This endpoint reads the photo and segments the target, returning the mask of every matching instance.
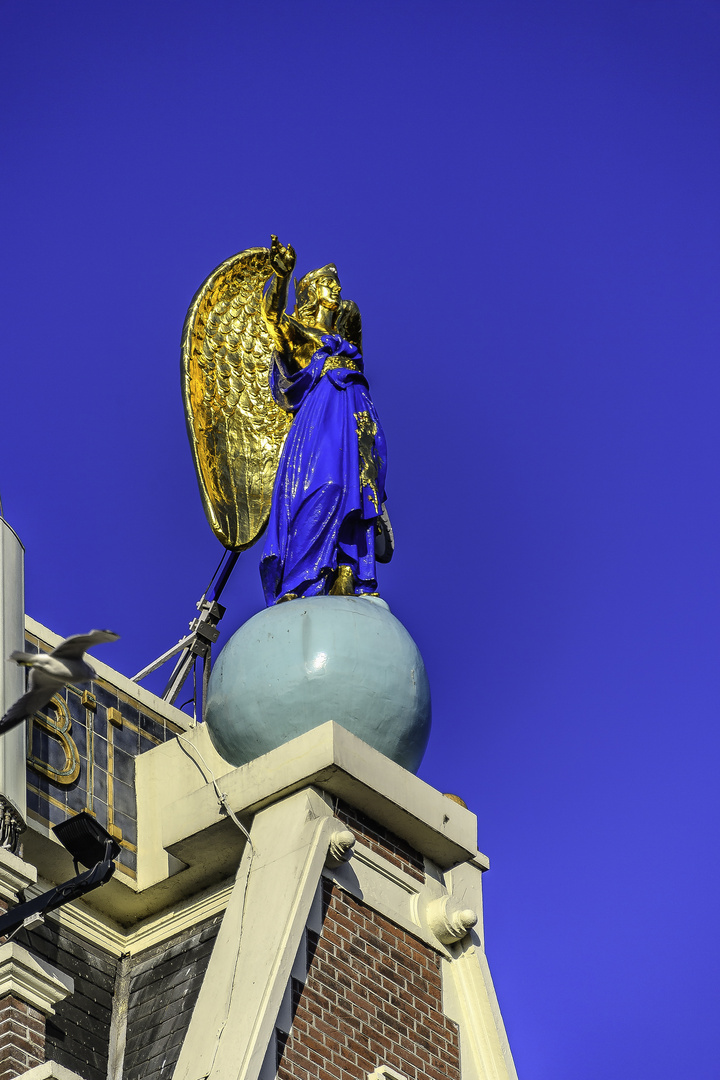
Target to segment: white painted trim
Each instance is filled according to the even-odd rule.
[[[368,1080],[408,1080],[405,1075],[387,1065],[380,1065],[373,1072],[368,1074]]]
[[[352,848],[352,857],[338,866],[324,868],[323,875],[394,923],[413,934],[447,959],[451,955],[437,938],[431,925],[432,905],[438,900],[446,900],[448,895],[442,879],[428,875],[424,884],[363,843],[357,841]],[[134,955],[156,945],[225,910],[233,888],[234,877],[147,918],[127,929],[82,901],[76,901],[50,913],[47,918],[118,957],[124,954]],[[42,880],[27,892],[31,898],[50,888],[52,884]],[[481,878],[474,866],[469,873],[471,878]],[[326,802],[330,814],[332,799]]]
[[[313,903],[332,834],[339,826],[326,802],[313,790],[305,790],[276,803],[257,814],[251,828],[252,843],[244,851],[233,894],[221,927],[172,1080],[227,1080],[258,1080],[302,937]]]
[[[183,931],[195,926],[226,909],[234,886],[234,878],[211,890],[207,890],[190,901],[173,907],[170,911],[151,917],[125,933],[123,952],[133,955],[154,946]]]
[[[471,943],[464,947],[456,945],[457,953],[452,962],[443,962],[443,993],[444,1011],[449,1018],[458,1024],[462,1067],[462,1080],[518,1080],[485,956],[480,948]]]
[[[17,1080],[84,1080],[77,1073],[54,1061],[49,1061],[32,1068],[19,1076]]]
[[[73,993],[74,983],[72,978],[46,962],[38,959],[27,950],[13,941],[9,941],[0,947],[0,998],[9,995],[13,995],[47,1015],[53,1015],[55,1005]]]
[[[225,910],[232,892],[235,879],[231,879],[159,914],[151,917],[126,930],[80,901],[75,901],[49,913],[46,918],[117,957],[136,954],[161,943]],[[30,899],[52,887],[50,883],[42,882],[27,893]]]

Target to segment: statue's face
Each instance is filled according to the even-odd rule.
[[[315,285],[316,294],[318,301],[321,306],[333,310],[337,308],[340,300],[341,292],[341,286],[339,281],[336,277],[329,276],[318,279]]]

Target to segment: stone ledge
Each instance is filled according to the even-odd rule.
[[[74,992],[74,982],[72,978],[51,965],[34,957],[30,952],[12,940],[0,946],[0,998],[11,995],[23,1001],[47,1015],[54,1015],[54,1006]]]
[[[138,803],[138,878],[136,883],[119,874],[75,906],[113,924],[118,947],[132,926],[153,920],[162,912],[171,912],[201,894],[214,891],[235,875],[246,840],[219,804],[212,780],[214,776],[230,807],[248,826],[256,812],[303,789],[319,789],[330,806],[338,797],[402,839],[442,870],[470,860],[479,869],[488,869],[488,860],[477,851],[477,819],[475,814],[387,758],[332,721],[235,770],[213,748],[205,724],[136,757],[136,787]],[[71,856],[55,839],[41,835],[41,827],[35,824],[28,830],[27,851],[44,879],[53,884],[72,876]]]
[[[304,787],[315,786],[350,803],[444,868],[477,856],[477,818],[471,811],[451,800],[335,723],[329,722],[250,762],[218,777],[217,782],[235,813],[250,814]],[[205,855],[209,838],[202,833],[225,820],[212,786],[206,782],[173,802],[161,807],[162,846],[190,866],[198,859],[197,847]],[[155,759],[164,766],[154,782],[165,784],[171,755],[180,756],[184,750],[172,741],[143,755],[145,768]],[[194,732],[197,741],[206,733]]]
[[[32,864],[25,862],[18,856],[5,849],[0,847],[0,900],[13,904],[18,900],[18,893],[37,881],[37,870]]]
[[[49,1061],[32,1068],[19,1076],[16,1080],[84,1080],[77,1073],[56,1062]]]

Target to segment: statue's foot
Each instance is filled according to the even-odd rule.
[[[292,592],[288,592],[279,598],[275,603],[278,604],[286,602],[292,600],[297,599],[298,594]]]
[[[361,592],[356,594],[358,597],[373,598],[380,598],[380,592]]]
[[[340,596],[350,596],[354,595],[354,579],[351,565],[340,564],[333,584],[329,591],[329,595]]]

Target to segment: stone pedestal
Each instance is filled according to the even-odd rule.
[[[18,902],[19,894],[29,886],[37,882],[37,872],[36,868],[8,850],[0,847],[0,912],[4,912],[11,906]]]
[[[410,634],[380,598],[323,596],[290,601],[259,612],[239,629],[219,655],[211,675],[205,719],[216,749],[234,766],[244,764],[329,721],[335,721],[387,757],[415,773],[426,749],[431,723],[430,687],[422,657]]]
[[[11,941],[0,946],[0,1080],[14,1080],[35,1066],[42,1064],[45,1058],[45,1018],[54,1013],[54,1006],[74,991],[73,979],[52,966],[38,960],[26,949]]]

